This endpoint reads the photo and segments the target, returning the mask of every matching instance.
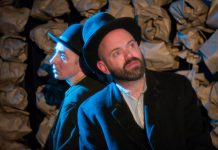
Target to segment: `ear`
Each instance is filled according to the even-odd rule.
[[[100,60],[97,62],[97,66],[99,70],[105,74],[109,75],[110,73],[110,72],[105,64],[102,60]]]

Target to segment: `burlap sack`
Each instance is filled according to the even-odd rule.
[[[7,6],[8,5],[12,5],[14,0],[1,0],[0,3],[0,7]]]
[[[200,73],[196,72],[199,70],[191,69],[193,70],[182,70],[175,72],[178,74],[183,75],[188,79],[189,79],[192,84],[192,86],[196,92],[197,95],[199,99],[202,103],[205,108],[208,109],[209,102],[209,98],[211,89],[211,86],[207,80],[204,74],[205,73]]]
[[[0,12],[0,33],[13,33],[22,32],[24,30],[24,26],[25,26],[28,20],[30,14],[30,10],[27,8],[15,8],[12,6],[4,6],[6,7],[1,7]]]
[[[27,58],[27,43],[25,42],[25,38],[20,36],[12,35],[5,35],[1,37],[0,38],[0,57],[5,60],[9,61],[18,62],[24,62]]]
[[[153,5],[162,6],[170,3],[174,0],[144,0],[150,5]]]
[[[203,56],[204,61],[211,73],[215,73],[218,72],[218,41],[217,43],[218,39],[218,30],[216,30],[213,34],[200,48],[201,55]]]
[[[107,1],[108,0],[71,0],[74,5],[74,6],[78,11],[81,15],[87,17],[87,18],[98,12],[102,7],[106,5]]]
[[[178,31],[174,40],[174,45],[179,45],[176,43],[181,43],[179,44],[185,47],[185,49],[189,50],[193,52],[197,52],[202,44],[203,44],[205,40],[204,37],[197,28],[191,28],[193,29],[181,30],[183,31]]]
[[[151,70],[162,71],[170,70],[179,68],[179,63],[175,58],[170,52],[170,47],[166,47],[168,46],[163,42],[158,42],[154,43],[148,42],[141,42],[141,43],[140,47],[145,58],[146,63],[146,67]]]
[[[204,74],[202,73],[200,73],[198,72],[199,68],[197,65],[192,65],[192,69],[191,67],[190,70],[181,70],[174,72],[181,75],[183,75],[189,80],[190,80],[191,83],[193,88],[196,90],[194,91],[198,91],[201,86],[208,86],[209,84],[209,83],[206,78]],[[209,101],[207,99],[207,102],[204,102],[204,99],[202,99],[202,103],[205,104],[206,107],[206,103]],[[199,97],[207,96],[208,95],[204,95],[202,93],[199,94],[202,94],[202,95],[199,95]]]
[[[218,27],[218,1],[216,0],[211,0],[212,3],[211,4],[207,17],[206,23],[209,27],[217,29]]]
[[[172,15],[177,22],[177,29],[180,30],[187,29],[191,27],[202,26],[204,26],[206,19],[208,11],[209,10],[206,4],[201,0],[179,0],[172,3],[171,4],[169,8],[169,10]]]
[[[5,106],[16,108],[22,110],[24,110],[26,107],[28,103],[27,96],[27,95],[26,91],[22,88],[17,86],[17,87],[10,91],[6,92],[1,92],[0,90],[0,108],[4,109],[4,105]]]
[[[36,135],[36,138],[42,147],[44,147],[45,143],[47,139],[51,129],[53,126],[56,116],[54,115],[50,116],[43,117],[45,118],[43,120],[40,124],[39,129]]]
[[[62,20],[55,20],[53,21],[49,21],[48,23],[41,25],[40,25],[36,27],[30,31],[30,36],[31,40],[35,42],[41,50],[42,49],[46,54],[50,54],[53,53],[54,46],[54,42],[48,37],[47,33],[50,32],[57,36],[60,36],[64,30],[68,27],[68,24],[63,22]]]
[[[162,40],[163,41],[169,42],[169,35],[171,31],[171,22],[170,18],[167,13],[164,9],[158,6],[152,5],[148,6],[145,5],[147,4],[142,5],[140,2],[142,1],[140,0],[135,0],[134,6],[135,8],[137,20],[139,25],[140,25],[142,33],[142,39],[146,41]],[[146,7],[141,7],[143,6],[147,6]]]
[[[67,1],[65,0],[34,0],[33,2],[33,6],[31,11],[31,15],[34,19],[35,18],[42,20],[50,20],[52,18],[64,15],[65,14],[70,12],[69,6]]]
[[[198,87],[200,88],[196,89],[196,93],[198,97],[201,101],[204,107],[208,110],[209,108],[209,100],[211,96],[214,97],[212,96],[216,96],[215,95],[211,95],[211,91],[213,87],[211,83],[210,85],[206,86],[200,86]],[[214,92],[213,94],[215,94]]]
[[[51,68],[50,61],[52,55],[46,55],[46,57],[41,61],[38,71],[37,69],[37,74],[39,77],[43,77],[48,76]]]
[[[8,111],[10,112],[5,112],[1,110],[0,111],[0,129],[1,137],[2,137],[7,140],[18,140],[20,139],[32,131],[29,124],[29,115],[27,112],[14,109],[13,111],[11,110]],[[10,109],[10,107],[8,108]]]
[[[45,114],[50,116],[55,115],[56,111],[57,110],[55,105],[52,106],[47,104],[46,101],[44,94],[43,95],[42,91],[45,86],[40,86],[37,88],[36,97],[36,102],[37,108],[43,112]]]
[[[217,149],[218,147],[218,82],[214,83],[213,83],[209,98],[210,99],[209,102],[208,114],[209,116],[212,120],[211,119],[211,124],[213,127],[213,128],[210,134],[212,139],[213,144]]]
[[[0,87],[4,87],[5,85],[7,88],[7,84],[17,84],[23,81],[25,73],[25,72],[27,65],[23,63],[9,62],[5,62],[0,59]]]
[[[17,141],[13,141],[2,139],[0,136],[0,150],[32,150],[30,148],[21,143],[15,142]]]
[[[131,4],[130,6],[130,0],[118,0],[120,1],[114,0],[109,0],[109,6],[107,10],[108,13],[112,15],[116,18],[125,17],[130,17],[134,18],[134,10],[132,6]]]
[[[182,50],[178,52],[177,51],[177,56],[180,58],[185,59],[187,63],[195,65],[201,61],[201,57],[197,54],[190,51],[190,50],[185,49],[183,50]]]

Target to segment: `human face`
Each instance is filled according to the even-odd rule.
[[[98,68],[104,73],[107,74],[111,74],[112,76],[115,80],[130,81],[134,81],[140,79],[144,74],[145,66],[145,62],[139,47],[137,43],[129,32],[123,29],[117,29],[108,33],[102,40],[99,46],[98,53],[100,59],[97,63]]]
[[[79,56],[66,47],[60,43],[57,43],[54,50],[54,53],[50,60],[50,64],[52,65],[52,68],[54,75],[55,78],[61,80],[65,80],[70,78],[74,76],[79,70]]]

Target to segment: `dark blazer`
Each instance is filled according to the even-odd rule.
[[[78,108],[83,101],[98,91],[104,88],[105,86],[99,82],[88,77],[85,77],[84,79],[80,81],[77,85],[71,87],[65,94],[65,98],[60,108],[54,124],[52,129],[51,130],[48,138],[44,147],[45,150],[67,150],[71,149],[73,150],[77,150],[79,145],[77,122],[77,114]]]
[[[128,107],[115,83],[111,83],[105,88],[91,97],[80,106],[78,113],[78,121],[80,141],[80,149],[94,150],[95,149],[104,150],[108,149],[113,150],[130,150],[145,149],[144,144],[149,142],[149,147],[146,149],[161,150],[208,150],[212,149],[212,145],[208,130],[203,123],[200,111],[197,105],[197,97],[189,81],[183,76],[172,73],[163,73],[151,71],[147,71],[146,74],[147,89],[144,96],[144,118],[145,120],[144,141],[140,136],[139,126],[135,122],[133,117]]]

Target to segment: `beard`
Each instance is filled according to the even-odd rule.
[[[139,79],[144,75],[145,71],[145,61],[144,59],[140,60],[139,58],[134,57],[130,59],[125,62],[122,69],[117,70],[109,68],[109,69],[111,73],[111,77],[112,75],[113,79],[117,80],[126,81],[134,81]],[[137,61],[141,64],[140,65],[129,70],[126,69],[126,66],[133,61]]]

